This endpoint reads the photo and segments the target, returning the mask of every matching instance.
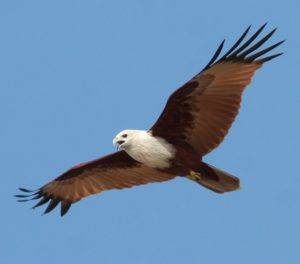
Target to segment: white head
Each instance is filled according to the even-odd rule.
[[[113,138],[113,143],[114,145],[118,145],[118,150],[123,149],[129,149],[135,137],[137,137],[141,132],[145,132],[144,131],[138,130],[124,130],[122,131],[116,135],[114,139]]]
[[[113,140],[113,144],[118,146],[118,150],[124,150],[130,156],[134,159],[150,167],[157,168],[166,168],[170,166],[169,160],[174,157],[175,150],[174,147],[162,138],[152,136],[151,131],[135,130],[124,130],[117,134]]]

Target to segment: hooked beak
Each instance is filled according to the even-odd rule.
[[[117,150],[121,150],[122,148],[122,144],[126,141],[123,140],[119,140],[117,137],[113,139],[113,145],[117,145]]]

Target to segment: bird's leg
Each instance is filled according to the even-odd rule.
[[[190,174],[186,176],[188,179],[198,182],[201,180],[201,173],[193,171],[190,171]]]

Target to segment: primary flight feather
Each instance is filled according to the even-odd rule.
[[[118,145],[118,151],[112,154],[90,162],[80,164],[67,171],[57,178],[35,191],[19,188],[27,194],[15,195],[22,201],[41,199],[33,208],[35,208],[49,202],[44,213],[51,212],[60,202],[61,206],[61,215],[66,214],[72,204],[87,196],[111,189],[121,189],[148,183],[166,181],[181,176],[192,180],[218,193],[222,193],[239,189],[239,179],[202,161],[202,157],[218,146],[222,142],[238,113],[243,91],[250,83],[255,71],[268,61],[282,54],[263,56],[284,42],[279,42],[259,51],[257,50],[273,35],[275,29],[257,41],[256,40],[265,27],[264,25],[247,40],[243,41],[250,30],[250,26],[229,50],[224,55],[220,56],[225,41],[223,41],[208,64],[202,71],[173,93],[169,98],[165,108],[155,124],[148,131],[136,130],[125,130],[121,132],[113,139],[113,143]]]

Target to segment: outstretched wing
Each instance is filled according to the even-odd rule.
[[[15,195],[19,198],[24,198],[18,201],[26,201],[38,199],[41,199],[33,208],[40,206],[50,201],[50,202],[44,213],[47,213],[51,211],[61,202],[61,215],[63,216],[69,209],[72,203],[79,201],[81,198],[107,190],[114,189],[121,189],[153,182],[160,182],[172,179],[176,176],[159,171],[146,166],[136,161],[123,151],[120,151],[93,161],[77,165],[66,172],[54,180],[50,182],[32,194],[26,189],[20,188],[21,191],[28,193],[27,195]]]
[[[276,29],[272,31],[256,43],[250,46],[266,26],[264,24],[256,33],[247,40],[244,44],[240,45],[249,31],[250,27],[246,30],[229,51],[217,61],[223,47],[224,41],[220,45],[213,57],[206,67],[198,74],[172,94],[158,120],[151,129],[153,136],[157,136],[162,137],[172,144],[177,145],[190,145],[201,157],[206,154],[216,147],[222,142],[238,113],[242,94],[244,90],[251,81],[251,79],[257,69],[261,67],[263,63],[283,54],[281,53],[258,59],[258,58],[280,45],[283,41],[277,43],[260,51],[256,51],[260,47],[272,36]]]

